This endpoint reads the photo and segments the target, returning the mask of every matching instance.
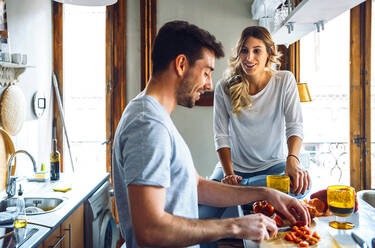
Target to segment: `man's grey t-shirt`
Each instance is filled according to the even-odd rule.
[[[197,179],[195,170],[189,149],[173,123],[166,109],[155,99],[151,96],[147,95],[139,95],[129,103],[122,116],[116,131],[114,142],[113,167],[114,182],[116,203],[122,235],[125,237],[127,248],[139,247],[136,243],[135,237],[133,231],[129,209],[127,186],[130,184],[137,185],[146,185],[164,187],[166,191],[166,197],[164,210],[173,215],[193,219],[198,219]],[[139,209],[143,206],[135,206]]]

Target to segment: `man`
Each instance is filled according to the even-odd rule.
[[[309,225],[309,213],[293,198],[274,190],[261,187],[245,187],[229,185],[203,179],[196,172],[188,147],[174,125],[170,117],[177,104],[191,108],[207,88],[211,90],[211,74],[214,69],[215,57],[219,58],[224,56],[222,45],[208,32],[182,21],[174,21],[166,24],[161,28],[155,40],[152,53],[153,72],[146,89],[129,103],[122,116],[115,135],[113,161],[115,194],[121,229],[128,247],[174,247],[191,246],[228,237],[243,238],[255,240],[264,240],[276,235],[277,229],[274,220],[260,214],[250,215],[240,218],[198,220],[198,203],[222,207],[244,204],[261,199],[268,200],[280,212],[294,224],[296,220],[290,211]]]

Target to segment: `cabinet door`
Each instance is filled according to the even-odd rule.
[[[39,248],[46,248],[53,247],[58,241],[61,237],[60,227],[59,227],[55,229],[52,234],[51,234],[44,240],[42,244],[37,247]],[[56,247],[62,248],[62,241],[59,246]]]
[[[66,234],[65,235],[65,239],[63,241],[63,248],[74,248],[84,247],[84,208],[82,203],[61,225],[61,232]],[[69,245],[69,239],[71,242],[71,247]]]

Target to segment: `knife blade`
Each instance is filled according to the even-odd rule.
[[[283,227],[278,227],[278,232],[286,232],[291,230],[292,229],[291,226],[285,226]]]
[[[362,248],[368,248],[368,247],[365,241],[355,233],[353,232],[352,231],[351,235],[354,241]]]

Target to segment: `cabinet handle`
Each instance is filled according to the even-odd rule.
[[[69,224],[69,228],[68,229],[64,229],[64,231],[68,231],[69,237],[69,248],[73,247],[71,246],[71,242],[72,238],[71,237],[72,229],[71,224]],[[65,237],[65,234],[64,235]]]
[[[55,248],[64,240],[65,236],[65,234],[61,236],[57,236],[58,239],[54,245],[50,246],[47,247],[50,248]]]

